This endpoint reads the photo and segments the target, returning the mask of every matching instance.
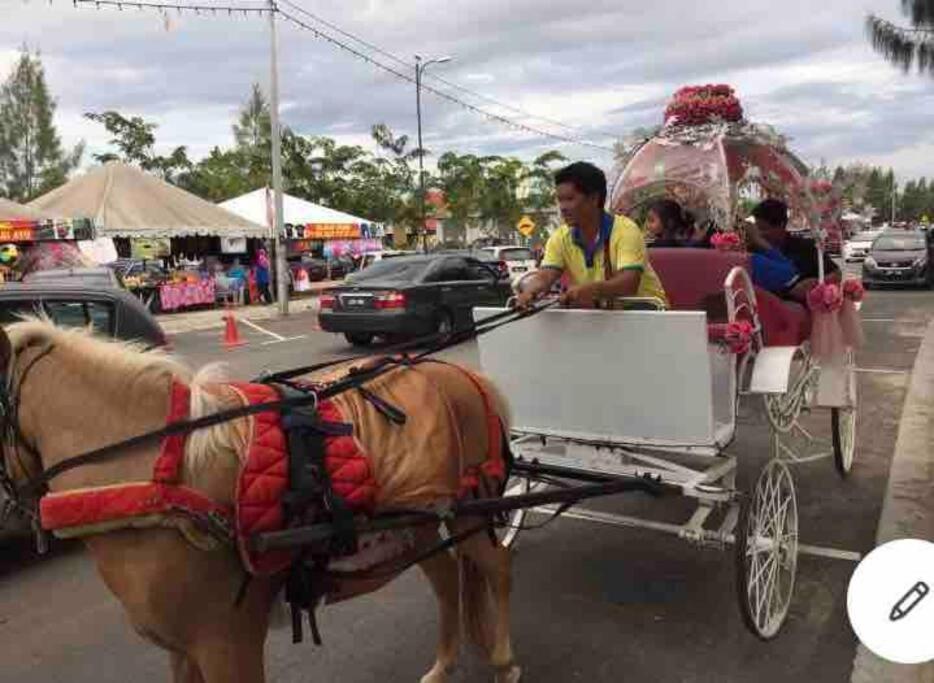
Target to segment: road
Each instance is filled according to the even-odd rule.
[[[515,559],[514,644],[527,681],[550,683],[573,681],[690,682],[754,681],[765,683],[803,679],[833,683],[848,681],[857,642],[845,617],[845,591],[854,561],[801,555],[795,599],[783,631],[775,641],[763,644],[744,629],[736,605],[732,553],[692,547],[676,539],[645,531],[598,527],[564,518],[546,529],[522,535]],[[126,627],[119,607],[97,578],[92,563],[78,544],[64,544],[49,557],[35,558],[24,545],[5,547],[0,564],[0,680],[21,683],[147,682],[167,680],[166,656],[142,641]],[[934,312],[934,294],[926,291],[871,292],[863,309],[868,345],[858,356],[860,405],[857,460],[849,480],[841,481],[828,460],[795,467],[802,543],[862,554],[872,549],[909,373],[924,331]],[[411,571],[378,593],[322,610],[318,618],[326,646],[291,645],[289,632],[273,632],[267,644],[269,680],[284,683],[314,680],[347,683],[417,681],[432,660],[436,628],[434,600],[418,571]],[[217,329],[174,336],[174,351],[193,365],[224,359],[236,378],[328,359],[350,351],[341,338],[314,331],[312,314],[303,313],[286,320],[261,324],[268,332],[244,328],[248,345],[231,351],[220,351]],[[740,458],[740,479],[748,484],[768,455],[763,425],[744,425],[732,449]],[[650,508],[636,499],[604,503],[600,508],[627,513],[648,511],[661,521],[684,520],[688,510],[676,500]],[[490,680],[486,669],[468,655],[454,681]],[[476,349],[466,344],[448,357],[476,365]]]

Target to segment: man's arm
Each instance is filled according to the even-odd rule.
[[[562,271],[556,268],[543,268],[533,273],[522,282],[522,288],[517,297],[517,302],[520,307],[524,307],[542,295],[550,291],[553,286],[561,277]]]

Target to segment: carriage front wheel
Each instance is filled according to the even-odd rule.
[[[500,545],[506,548],[513,548],[529,512],[526,508],[518,508],[505,514],[496,526],[496,536]],[[547,484],[533,480],[526,476],[519,474],[514,474],[509,477],[504,488],[502,497],[507,498],[542,491],[547,488]]]
[[[858,401],[857,400],[857,381],[855,364],[851,352],[846,369],[847,395],[847,402],[844,407],[832,408],[831,413],[833,452],[836,469],[841,476],[847,476],[851,469],[855,457]]]
[[[794,588],[798,545],[798,518],[793,479],[789,468],[777,459],[772,459],[762,470],[750,499],[742,502],[739,522],[736,533],[735,558],[739,604],[745,625],[760,639],[768,640],[777,635],[788,613]]]

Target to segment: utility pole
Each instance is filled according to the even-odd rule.
[[[419,174],[420,226],[423,250],[426,254],[428,250],[428,232],[426,222],[425,197],[425,182],[423,164],[424,155],[422,137],[421,97],[420,96],[422,74],[429,65],[449,62],[452,58],[448,56],[429,60],[423,64],[421,55],[415,55],[416,95]]]
[[[275,0],[268,0],[271,44],[270,67],[271,71],[270,86],[271,152],[275,215],[274,225],[275,267],[277,286],[276,290],[280,315],[288,315],[288,269],[286,260],[285,245],[283,238],[284,228],[281,159],[281,134],[279,118],[279,101],[278,78],[276,21],[277,8]]]

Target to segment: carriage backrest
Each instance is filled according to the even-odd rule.
[[[746,254],[708,249],[680,248],[654,248],[648,250],[650,263],[661,280],[672,308],[676,310],[703,310],[703,301],[708,296],[723,293],[725,280],[732,269],[738,266],[750,272],[749,259]]]

